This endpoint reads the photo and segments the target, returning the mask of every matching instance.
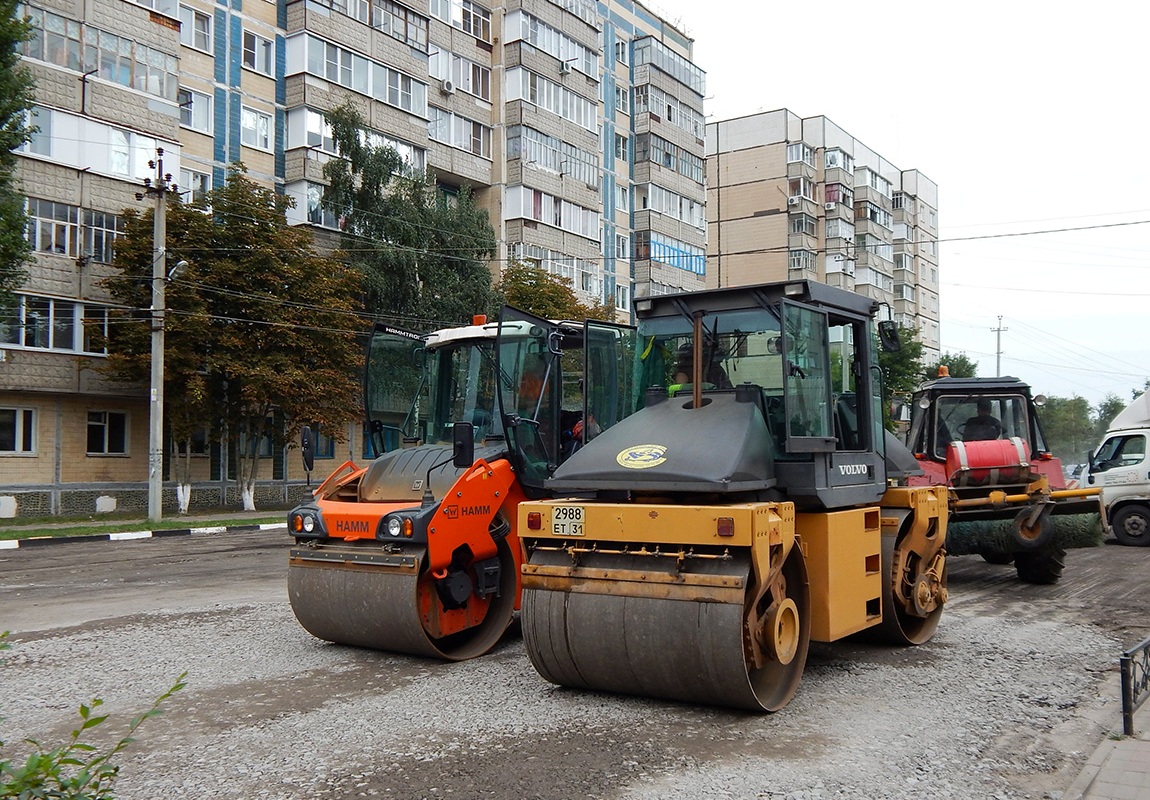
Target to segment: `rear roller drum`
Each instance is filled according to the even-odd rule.
[[[909,539],[905,526],[899,537],[882,535],[883,605],[883,620],[870,637],[894,645],[916,645],[924,643],[932,637],[938,626],[946,596],[945,561],[941,558],[928,561],[913,552],[905,554],[901,552],[907,545]],[[899,569],[899,564],[905,564],[905,569]]]
[[[379,563],[380,548],[373,543],[293,549],[289,565],[288,587],[290,603],[298,621],[312,636],[335,643],[448,660],[464,660],[483,654],[494,646],[512,621],[515,603],[517,568],[508,546],[499,542],[499,589],[485,598],[470,595],[445,612],[444,593],[461,585],[474,586],[474,580],[455,573],[438,582],[425,568],[426,548],[407,544],[399,553],[393,547],[388,563]],[[435,636],[435,620],[445,613],[466,614],[467,626],[447,635]]]

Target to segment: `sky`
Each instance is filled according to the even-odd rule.
[[[939,185],[941,343],[943,352],[962,352],[978,363],[980,376],[1014,375],[1049,396],[1086,398],[1094,407],[1109,393],[1125,401],[1150,378],[1150,65],[1145,50],[1150,4],[1138,1],[1043,5],[1029,0],[864,3],[829,0],[815,4],[770,3],[759,0],[652,0],[643,3],[695,39],[694,62],[707,73],[706,113],[709,123],[784,107],[803,117],[825,116],[900,169],[917,169]]]

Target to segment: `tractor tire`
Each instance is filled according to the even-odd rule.
[[[979,553],[987,563],[998,565],[1006,565],[1010,564],[1014,561],[1015,557],[1014,553],[991,551],[984,551]]]
[[[1061,576],[1064,568],[1065,551],[1060,548],[1050,548],[1044,550],[1020,552],[1015,555],[1015,566],[1019,580],[1023,582],[1038,585],[1051,585],[1057,583]]]
[[[1128,505],[1116,512],[1111,522],[1112,529],[1119,543],[1129,546],[1150,546],[1150,511],[1146,507],[1135,505]]]

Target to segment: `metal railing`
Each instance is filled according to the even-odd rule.
[[[1132,648],[1125,651],[1120,658],[1123,726],[1124,735],[1133,736],[1135,732],[1133,719],[1135,710],[1145,699],[1147,693],[1150,689],[1150,637]]]

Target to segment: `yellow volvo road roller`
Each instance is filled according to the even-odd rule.
[[[897,347],[897,333],[886,323],[871,327],[879,305],[871,299],[819,283],[799,281],[637,299],[637,329],[629,346],[636,411],[604,431],[555,469],[545,484],[551,497],[519,504],[517,530],[527,554],[522,570],[522,627],[528,657],[542,677],[558,685],[773,712],[786,705],[798,688],[811,641],[832,642],[864,631],[895,644],[922,644],[934,635],[946,597],[945,544],[947,497],[941,487],[891,487],[894,460],[914,462],[883,429],[877,346]]]

